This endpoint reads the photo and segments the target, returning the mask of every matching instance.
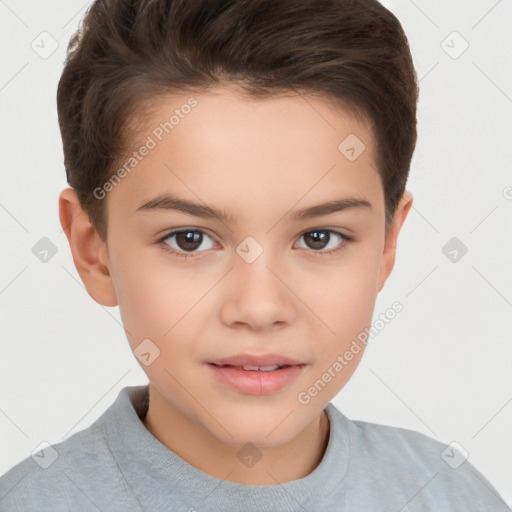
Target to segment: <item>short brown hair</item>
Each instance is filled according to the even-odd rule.
[[[407,38],[397,18],[376,0],[96,0],[88,9],[80,27],[69,42],[67,57],[57,92],[58,118],[63,141],[64,161],[68,184],[75,189],[80,202],[101,238],[106,241],[107,225],[105,202],[96,198],[94,191],[108,181],[124,152],[137,133],[128,130],[131,121],[141,114],[143,104],[169,93],[190,92],[231,83],[239,86],[251,96],[261,97],[299,90],[318,95],[336,103],[358,118],[366,121],[374,136],[377,165],[384,189],[387,228],[405,189],[417,137],[416,124],[416,107],[419,93],[417,79]]]

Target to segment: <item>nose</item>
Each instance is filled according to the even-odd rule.
[[[296,299],[293,293],[293,283],[287,283],[290,274],[283,271],[276,258],[271,258],[270,251],[263,251],[261,255],[250,263],[237,255],[235,259],[234,267],[227,278],[227,283],[223,295],[223,301],[220,312],[222,321],[227,325],[238,328],[245,326],[253,330],[269,330],[281,328],[292,323],[296,317]]]

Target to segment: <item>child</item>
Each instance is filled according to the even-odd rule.
[[[71,41],[57,96],[68,183],[59,200],[60,218],[78,271],[92,299],[105,306],[118,305],[131,349],[149,378],[149,385],[124,387],[111,407],[89,427],[19,463],[0,479],[1,511],[334,511],[496,511],[509,509],[486,479],[456,450],[411,430],[350,420],[330,403],[354,372],[365,350],[360,336],[371,323],[376,297],[393,268],[398,234],[410,210],[413,198],[405,188],[416,140],[417,81],[407,40],[397,19],[375,0],[96,0],[88,11],[81,30]]]

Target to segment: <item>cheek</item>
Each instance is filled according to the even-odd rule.
[[[203,290],[199,282],[186,272],[170,267],[163,258],[162,263],[156,262],[154,257],[144,258],[144,251],[132,251],[129,256],[116,259],[112,269],[121,316],[131,348],[135,349],[145,337],[152,340],[160,347],[164,346],[191,321],[194,311],[194,307],[207,290]]]
[[[377,247],[367,247],[367,251],[358,251],[354,258],[337,267],[333,267],[332,271],[310,298],[315,305],[314,310],[330,329],[325,328],[326,336],[322,337],[325,344],[323,352],[329,358],[338,353],[342,353],[363,330],[370,326],[377,296],[376,286],[379,270],[379,260]]]

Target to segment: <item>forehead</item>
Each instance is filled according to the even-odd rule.
[[[146,105],[144,116],[138,119],[137,143],[132,145],[125,161],[131,160],[123,177],[108,195],[108,202],[128,216],[143,202],[166,191],[196,201],[201,200],[235,214],[237,209],[253,211],[272,201],[278,201],[282,208],[290,207],[299,200],[304,206],[331,193],[339,197],[348,194],[371,197],[382,196],[381,184],[375,163],[373,136],[365,124],[357,120],[341,107],[310,95],[286,94],[263,99],[250,97],[233,88],[218,88],[204,93],[176,94],[165,96]]]

